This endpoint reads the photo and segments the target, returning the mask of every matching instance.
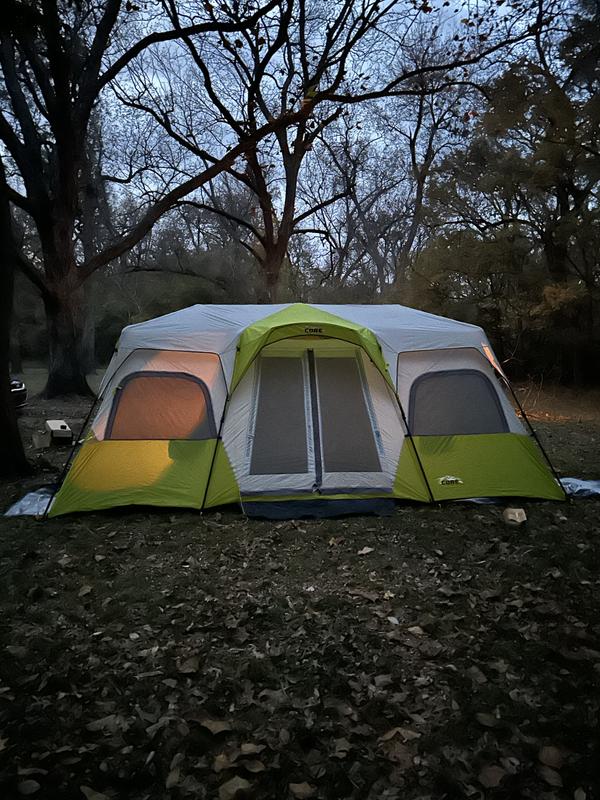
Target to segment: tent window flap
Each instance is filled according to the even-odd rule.
[[[485,375],[477,370],[464,369],[432,372],[420,376],[413,384],[410,394],[409,422],[411,433],[418,436],[460,435],[498,433],[508,432],[509,428],[495,387]]]
[[[113,403],[107,425],[105,438],[115,440],[199,440],[216,438],[216,431],[208,388],[199,378],[183,373],[151,372],[138,372],[127,376],[118,387]]]

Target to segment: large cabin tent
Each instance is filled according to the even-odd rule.
[[[240,501],[247,512],[276,516],[315,515],[377,509],[393,500],[432,502],[486,496],[564,499],[564,494],[538,444],[519,417],[504,390],[505,379],[482,328],[396,305],[290,305],[197,305],[124,329],[102,382],[93,420],[51,505],[49,515],[138,504],[203,509]]]

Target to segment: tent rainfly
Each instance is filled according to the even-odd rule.
[[[357,511],[377,511],[397,500],[434,502],[464,498],[508,496],[562,500],[565,495],[535,438],[523,426],[504,390],[508,384],[483,331],[478,327],[396,305],[198,305],[125,328],[104,377],[91,425],[48,512],[52,515],[136,504],[201,509],[240,502],[247,513],[275,517],[316,516]]]

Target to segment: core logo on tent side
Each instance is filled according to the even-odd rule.
[[[306,327],[303,331],[307,334],[321,334],[323,333],[323,329],[319,327],[320,328],[314,327]]]
[[[451,475],[447,475],[437,479],[440,485],[460,485],[464,482],[459,478]]]

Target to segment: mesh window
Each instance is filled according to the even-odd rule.
[[[258,400],[250,469],[250,474],[302,474],[308,472],[307,436],[304,397],[304,379],[302,359],[297,357],[266,357],[259,360],[259,379]]]
[[[354,358],[317,358],[317,370],[324,472],[380,472],[381,467],[372,427],[363,392],[362,380],[358,364]]]
[[[419,377],[412,386],[410,397],[410,411],[409,424],[413,435],[451,435],[501,433],[509,430],[495,387],[484,374],[476,370],[451,370],[430,373]]]
[[[126,440],[199,440],[216,437],[216,433],[208,391],[200,380],[190,375],[166,373],[140,373],[126,377],[116,395],[107,426],[106,438]]]

